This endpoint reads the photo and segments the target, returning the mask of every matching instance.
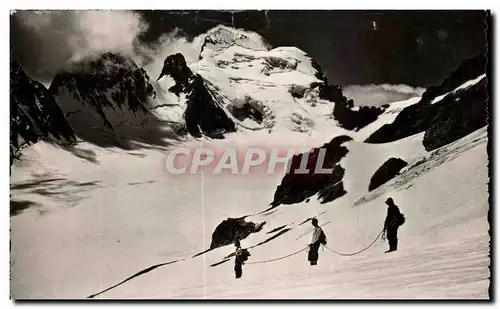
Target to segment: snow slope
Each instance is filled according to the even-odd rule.
[[[455,89],[454,90],[444,94],[437,97],[432,100],[431,104],[434,104],[440,101],[448,95],[451,94],[456,93],[456,92],[461,90],[466,89],[478,83],[482,80],[486,78],[486,74],[483,74],[478,77],[477,78],[466,82]]]
[[[265,208],[279,179],[279,175],[249,178],[205,176],[198,175],[188,178],[169,176],[162,168],[164,154],[143,150],[142,156],[96,149],[100,162],[90,168],[89,164],[46,144],[36,144],[26,156],[38,163],[29,165],[32,179],[58,178],[46,186],[47,195],[35,193],[32,187],[19,184],[29,182],[26,174],[14,172],[13,183],[21,187],[12,191],[15,198],[37,202],[42,204],[12,218],[12,293],[14,298],[82,298],[100,291],[151,265],[181,258],[188,260],[164,266],[132,280],[100,296],[106,298],[230,298],[235,297],[270,298],[344,298],[397,297],[443,298],[452,297],[487,298],[488,275],[487,173],[486,132],[482,130],[455,143],[448,152],[438,150],[429,156],[444,161],[439,164],[417,165],[426,173],[408,171],[399,177],[405,181],[381,186],[382,194],[353,207],[353,201],[366,191],[373,167],[370,160],[358,160],[357,168],[350,164],[347,168],[347,180],[363,179],[366,189],[352,192],[334,202],[321,205],[315,201],[280,207],[273,213],[246,218],[254,222],[268,221],[262,232],[251,235],[241,243],[246,247],[254,245],[273,235],[265,233],[284,224],[293,229],[274,240],[251,250],[251,261],[264,260],[296,252],[309,242],[309,224],[298,225],[307,218],[317,214],[328,236],[330,247],[342,252],[352,252],[368,244],[379,233],[385,214],[384,198],[390,194],[408,218],[400,233],[400,251],[390,255],[383,254],[386,245],[378,242],[369,250],[357,256],[347,258],[334,255],[327,251],[321,252],[320,265],[314,269],[307,266],[305,251],[286,260],[265,264],[245,265],[243,281],[234,282],[231,261],[212,268],[208,266],[220,261],[234,249],[230,247],[223,247],[193,259],[188,257],[209,247],[211,231],[225,218],[255,213]],[[402,153],[421,136],[417,135],[393,146]],[[404,289],[397,289],[402,280],[407,283]],[[76,188],[72,191],[66,182],[72,182]],[[96,181],[95,185],[77,186]],[[353,182],[353,187],[363,185]]]
[[[17,299],[52,298],[85,298],[104,290],[148,267],[168,262],[174,263],[154,268],[95,297],[104,298],[166,299],[171,298],[343,298],[488,298],[489,272],[487,133],[485,127],[429,153],[422,144],[424,132],[389,143],[369,144],[362,142],[382,126],[391,123],[404,108],[417,103],[420,97],[393,103],[372,123],[358,131],[349,131],[339,127],[331,116],[334,104],[320,99],[311,83],[317,82],[316,71],[305,53],[293,47],[270,48],[256,36],[242,32],[238,35],[224,27],[218,27],[196,42],[201,57],[189,64],[192,71],[201,75],[228,110],[231,105],[250,104],[268,116],[261,124],[249,118],[238,122],[238,132],[225,134],[225,140],[188,138],[175,146],[220,148],[235,147],[242,151],[250,147],[295,149],[319,147],[338,135],[350,135],[354,140],[345,143],[349,153],[339,162],[345,170],[343,179],[346,195],[322,205],[314,197],[302,203],[281,206],[264,213],[285,173],[237,175],[214,175],[202,172],[192,175],[171,175],[164,165],[170,149],[140,148],[132,151],[80,142],[74,148],[80,157],[48,143],[40,142],[24,150],[23,159],[12,166],[11,196],[17,211],[11,215],[11,295]],[[309,266],[304,249],[310,241],[311,227],[307,219],[316,215],[328,238],[328,247],[342,253],[351,253],[363,248],[380,233],[386,213],[385,198],[392,196],[408,220],[400,230],[399,251],[384,255],[387,245],[378,240],[368,250],[350,257],[337,255],[327,250],[321,251],[318,267]],[[233,259],[226,259],[235,249],[227,245],[194,257],[209,247],[212,233],[221,221],[242,216],[255,223],[267,222],[261,232],[251,234],[241,242],[252,254],[243,271],[243,279],[234,281]],[[177,96],[168,92],[174,81],[168,76],[153,84],[157,94],[152,110],[160,118],[169,122],[181,122],[186,103],[184,94]],[[389,157],[398,157],[409,163],[402,173],[371,192],[367,189],[374,173]],[[268,263],[252,263],[282,257],[297,252],[288,258]],[[303,91],[303,97],[292,96],[291,91]]]

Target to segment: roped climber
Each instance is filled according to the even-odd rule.
[[[234,241],[236,249],[235,254],[235,265],[234,269],[235,273],[235,278],[237,279],[241,278],[242,274],[242,265],[244,265],[244,262],[247,261],[250,254],[247,249],[242,249],[241,246],[239,239]]]
[[[311,242],[309,246],[308,260],[310,261],[310,265],[317,265],[317,263],[319,255],[318,251],[320,247],[321,244],[325,245],[327,244],[326,237],[326,236],[323,230],[318,225],[318,221],[315,217],[311,221],[311,222],[314,228],[313,235]]]
[[[388,198],[385,203],[388,205],[387,211],[387,215],[384,224],[384,228],[382,238],[383,239],[387,237],[389,244],[389,249],[384,253],[394,252],[392,251],[397,251],[398,243],[397,232],[399,227],[404,224],[405,220],[404,215],[400,212],[399,208],[395,204],[392,198]]]

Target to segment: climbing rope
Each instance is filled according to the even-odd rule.
[[[250,264],[255,264],[266,263],[281,260],[290,257],[299,253],[307,249],[308,249],[308,247],[304,247],[304,248],[300,250],[285,256],[273,259],[260,261],[252,262],[245,263],[245,265]]]
[[[353,253],[341,253],[334,250],[330,248],[325,245],[324,247],[328,250],[339,255],[344,256],[351,256],[356,255],[366,250],[372,246],[379,238],[383,233],[384,231],[383,229],[377,236],[369,245],[362,249]]]
[[[93,298],[106,292],[117,287],[134,278],[140,276],[153,270],[160,267],[178,262],[185,260],[184,258],[182,259],[172,261],[151,266],[139,272],[116,284],[98,293],[89,296],[86,298]],[[368,245],[362,249],[353,253],[341,253],[330,248],[325,245],[324,248],[332,252],[342,256],[351,256],[356,255],[366,250],[372,246],[380,237],[384,231],[383,229],[372,242]],[[267,263],[276,261],[288,258],[297,254],[309,248],[308,246],[297,251],[287,255],[280,257],[272,259],[245,263],[243,264],[256,264]]]
[[[353,256],[358,254],[366,250],[372,246],[380,237],[383,233],[383,229],[371,243],[362,249],[353,253],[341,253],[337,251],[332,249],[325,245],[326,246],[323,247],[332,252],[342,256]],[[281,260],[290,257],[299,253],[309,248],[305,246],[305,248],[285,256],[268,260],[244,263],[247,264],[258,264],[271,262]]]
[[[114,285],[98,293],[90,295],[87,298],[91,299],[106,292],[119,286],[125,283],[130,280],[149,272],[155,269],[160,267],[178,262],[185,260],[184,258],[182,259],[176,260],[168,262],[157,264],[149,267],[143,270]]]

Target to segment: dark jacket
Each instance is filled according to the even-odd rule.
[[[384,230],[385,230],[398,227],[397,222],[401,215],[401,213],[399,209],[396,205],[392,204],[394,205],[389,206],[387,210],[387,214],[384,225]]]
[[[243,264],[242,256],[243,254],[243,249],[241,248],[237,248],[235,252],[235,263],[242,264]]]

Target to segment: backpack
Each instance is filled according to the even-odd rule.
[[[327,243],[326,235],[323,230],[321,230],[321,233],[319,239],[319,243],[324,245],[328,244]]]
[[[404,224],[405,222],[405,217],[403,213],[401,213],[398,219],[398,225],[400,226]]]
[[[249,256],[251,256],[248,250],[246,249],[241,249],[240,261],[241,260],[243,262],[247,261]]]
[[[405,222],[405,217],[401,212],[399,215],[394,217],[391,222],[391,226],[393,227],[397,227],[402,226]]]

